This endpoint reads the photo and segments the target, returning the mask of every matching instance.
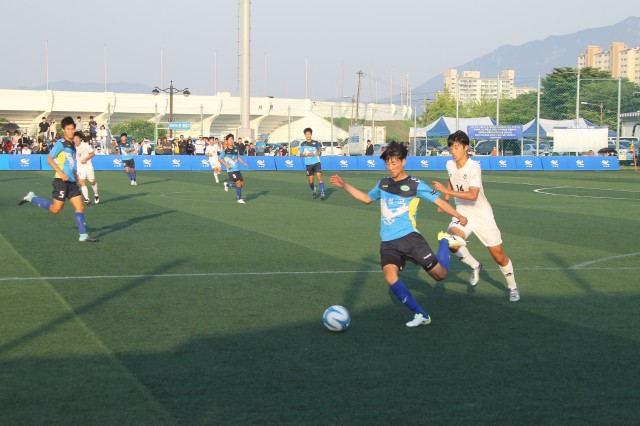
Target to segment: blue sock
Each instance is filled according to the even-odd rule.
[[[235,182],[229,182],[231,183],[227,183],[227,187],[236,187],[237,189],[237,186]]]
[[[323,193],[324,193],[324,183],[322,182],[319,183],[320,192]]]
[[[131,173],[132,172],[126,172],[127,176],[128,176],[129,180],[133,180]]]
[[[417,302],[413,297],[409,290],[400,278],[395,283],[390,286],[391,290],[400,301],[408,308],[417,314],[422,314],[425,318],[428,316],[426,312]]]
[[[315,191],[315,187],[313,183],[310,183],[309,186],[312,191]]]
[[[450,258],[449,241],[445,238],[439,241],[439,246],[436,258],[441,265],[448,271],[450,264]]]
[[[38,206],[47,211],[49,211],[49,209],[52,203],[50,200],[39,197],[38,198],[37,196],[32,198],[31,203],[32,203]]]
[[[87,229],[85,221],[85,217],[83,212],[75,212],[74,217],[80,234],[85,234],[87,233]]]
[[[237,198],[240,199],[242,198],[242,188],[240,187],[236,187],[236,190]]]
[[[134,181],[136,181],[136,172],[134,171],[131,173]]]

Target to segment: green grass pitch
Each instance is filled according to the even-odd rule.
[[[485,189],[503,234],[505,252],[512,258],[523,300],[509,303],[504,279],[479,240],[471,236],[469,249],[485,266],[480,283],[473,291],[467,284],[469,273],[454,257],[449,278],[438,284],[411,264],[402,275],[409,288],[434,319],[432,325],[407,330],[404,325],[413,315],[390,295],[379,268],[379,204],[364,206],[328,183],[331,172],[325,172],[328,200],[312,200],[304,172],[245,172],[247,205],[236,205],[234,190],[225,193],[206,172],[140,172],[138,187],[130,186],[124,172],[97,172],[102,203],[86,207],[87,225],[99,244],[79,244],[70,205],[55,217],[30,204],[18,207],[16,201],[28,191],[50,198],[51,172],[0,172],[0,257],[0,424],[121,425],[285,424],[290,425],[521,424],[638,424],[640,392],[640,174],[633,172],[485,172]],[[418,226],[433,247],[437,231],[445,229],[450,219],[423,200],[418,213]],[[333,303],[349,308],[353,322],[345,333],[330,333],[322,327],[322,312]],[[347,181],[368,192],[383,173],[343,172]],[[447,179],[444,172],[414,173],[427,182]]]

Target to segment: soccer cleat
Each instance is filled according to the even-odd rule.
[[[520,299],[520,295],[518,287],[509,290],[509,300],[512,302],[518,302]]]
[[[133,186],[135,185],[135,182],[132,180],[131,179],[130,185]]]
[[[99,203],[99,195],[95,195],[94,198],[94,203],[97,204]]]
[[[138,185],[136,180],[132,181],[135,183],[133,183],[135,187],[136,186]]]
[[[95,238],[93,238],[86,234],[84,234],[79,237],[79,241],[82,242],[89,242],[93,243],[94,242],[98,242],[99,240]]]
[[[439,241],[443,239],[447,239],[449,242],[449,247],[462,247],[466,246],[466,241],[460,237],[455,235],[449,234],[443,231],[439,232],[437,237],[438,241]]]
[[[315,199],[317,198],[317,194],[316,190],[313,190],[312,193],[312,198]]]
[[[321,192],[320,199],[324,201],[326,198],[325,193],[323,192]]]
[[[28,192],[19,202],[19,206],[31,201],[35,196],[35,193],[31,192]]]
[[[406,323],[407,328],[408,327],[417,327],[423,325],[427,325],[431,323],[431,317],[427,315],[426,319],[422,314],[415,314],[414,318],[413,320]]]
[[[483,267],[481,263],[480,262],[478,267],[473,269],[470,276],[469,282],[471,286],[473,286],[477,285],[480,279],[480,273]]]
[[[83,201],[86,206],[91,204],[90,200],[86,199],[88,200],[85,200]]]
[[[227,182],[222,183],[224,184],[224,191],[227,192],[228,192],[228,187]]]
[[[241,204],[245,204],[245,201],[243,199],[239,199],[238,198],[237,203]]]

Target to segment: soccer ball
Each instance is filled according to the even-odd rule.
[[[323,323],[326,328],[330,331],[335,332],[341,332],[347,329],[350,323],[350,315],[347,309],[342,306],[338,305],[333,305],[326,309],[323,315]]]

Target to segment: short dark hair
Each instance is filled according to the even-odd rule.
[[[447,142],[447,146],[450,147],[456,142],[457,142],[463,145],[469,145],[470,143],[468,135],[463,131],[459,130],[449,135]]]
[[[75,129],[76,125],[72,117],[71,116],[67,116],[63,118],[61,122],[61,126],[63,129],[67,126],[72,125]]]
[[[234,135],[230,133],[225,137],[225,140],[230,139],[228,138],[234,139]]]
[[[123,137],[128,137],[127,133],[121,133],[120,137],[125,136]]]
[[[401,160],[407,159],[408,151],[406,146],[403,142],[391,141],[387,146],[384,151],[379,157],[386,162],[389,158],[397,158]]]
[[[77,132],[74,132],[74,137],[76,137],[76,136],[81,138],[82,140],[84,137],[83,132],[79,131],[75,131]]]
[[[313,133],[312,129],[308,127],[304,129],[303,134],[306,134],[308,132]]]

